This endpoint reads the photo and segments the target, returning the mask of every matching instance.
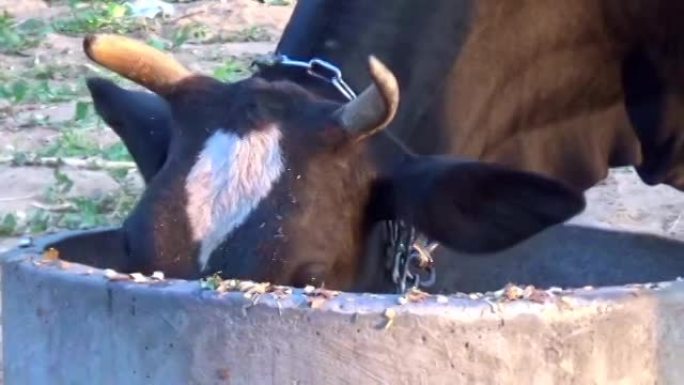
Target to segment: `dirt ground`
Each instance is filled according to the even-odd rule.
[[[0,11],[8,11],[15,19],[0,19],[0,177],[3,187],[0,191],[0,250],[14,246],[19,236],[51,230],[118,223],[136,198],[141,186],[137,173],[124,167],[89,170],[77,167],[56,167],[42,165],[52,157],[79,159],[98,157],[110,162],[129,161],[116,137],[94,116],[83,81],[89,75],[111,76],[87,60],[80,47],[83,35],[93,29],[118,30],[165,45],[188,67],[231,80],[247,75],[247,65],[253,56],[270,52],[291,13],[292,5],[274,1],[236,0],[174,2],[175,13],[161,20],[131,22],[129,17],[119,17],[116,8],[69,8],[67,1],[53,1],[49,4],[38,0],[0,0]],[[600,185],[588,192],[589,209],[573,222],[618,229],[647,232],[684,239],[684,194],[662,186],[650,188],[641,183],[630,169],[616,170]],[[58,27],[35,34],[35,20]],[[121,84],[131,84],[116,78]]]

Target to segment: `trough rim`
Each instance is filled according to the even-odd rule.
[[[278,297],[271,293],[259,294],[255,300],[238,291],[220,292],[202,287],[200,280],[166,279],[160,281],[138,282],[131,280],[114,280],[107,276],[107,270],[68,261],[45,261],[43,255],[49,245],[72,237],[118,230],[118,227],[100,227],[95,229],[62,231],[29,239],[31,244],[16,246],[0,255],[0,264],[3,268],[3,274],[9,274],[16,269],[27,271],[43,279],[55,280],[58,284],[71,283],[86,287],[113,288],[138,295],[178,296],[205,302],[210,306],[241,306],[245,309],[256,306],[265,306],[279,311],[288,310],[319,311],[336,313],[342,315],[371,315],[388,316],[388,309],[397,315],[408,313],[413,315],[446,317],[461,320],[483,320],[491,317],[497,320],[511,319],[523,315],[547,316],[553,318],[573,316],[584,317],[591,313],[603,313],[637,298],[650,297],[664,298],[684,295],[684,281],[676,280],[596,287],[536,289],[545,297],[533,299],[526,298],[497,301],[492,301],[491,293],[457,293],[445,295],[428,294],[419,301],[406,301],[406,295],[325,291],[333,296],[312,307],[309,301],[316,292],[307,289],[279,286],[290,290],[287,295]]]

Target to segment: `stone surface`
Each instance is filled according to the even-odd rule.
[[[680,358],[684,352],[684,334],[680,331],[684,302],[684,282],[537,293],[526,300],[507,302],[463,295],[448,296],[446,303],[433,296],[418,302],[401,305],[397,295],[342,294],[311,309],[302,291],[278,299],[269,294],[250,301],[241,293],[223,294],[202,290],[198,282],[172,281],[150,285],[108,280],[101,271],[75,264],[37,263],[46,244],[57,247],[65,259],[96,252],[105,261],[124,251],[113,232],[94,232],[55,243],[60,234],[33,248],[6,254],[3,269],[4,364],[7,383],[27,385],[51,383],[144,384],[441,384],[466,383],[499,384],[672,384],[684,377]],[[531,241],[531,246],[548,252],[535,259],[521,259],[516,274],[525,274],[546,263],[549,275],[567,273],[580,283],[586,270],[599,276],[598,285],[622,275],[623,269],[661,279],[682,268],[683,259],[658,246],[638,250],[644,258],[629,260],[638,265],[622,266],[624,255],[609,252],[601,257],[610,263],[587,265],[559,240],[577,229],[564,226]],[[478,272],[480,280],[490,281],[496,272],[492,269]],[[388,325],[387,308],[397,313]],[[626,233],[624,240],[640,236]],[[651,242],[671,242],[654,237]]]
[[[133,283],[109,282],[99,274],[87,275],[74,266],[66,270],[16,261],[5,266],[5,326],[14,332],[5,334],[6,379],[8,384],[65,384],[70,383],[135,384],[443,384],[466,383],[495,384],[672,384],[684,377],[684,369],[679,359],[684,353],[684,334],[679,330],[684,309],[684,284],[678,283],[657,291],[640,288],[576,291],[543,305],[522,300],[495,306],[484,301],[451,297],[445,305],[431,298],[417,304],[398,305],[396,296],[341,295],[315,310],[308,307],[301,292],[278,301],[266,294],[256,306],[239,294],[218,295],[200,291],[198,284],[181,282],[151,287]],[[389,327],[385,311],[390,308],[398,313]]]
[[[684,193],[666,185],[650,186],[643,183],[631,168],[621,168],[612,170],[606,179],[593,188],[587,191],[586,195],[588,203],[587,209],[579,216],[569,222],[573,223],[607,229],[646,233],[675,239],[684,240],[684,222],[682,218],[684,214]]]

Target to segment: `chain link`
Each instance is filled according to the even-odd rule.
[[[413,227],[407,225],[401,221],[386,221],[386,229],[388,237],[387,248],[387,267],[390,271],[392,280],[395,284],[399,294],[403,294],[413,288],[428,288],[435,284],[436,274],[432,254],[439,244],[435,242],[429,242],[426,237],[418,234]]]
[[[306,61],[294,60],[285,55],[268,55],[254,61],[253,65],[260,66],[272,66],[277,65],[301,68],[305,70],[311,76],[327,82],[332,85],[346,98],[351,101],[357,97],[356,93],[352,89],[343,79],[341,70],[337,67],[330,63],[321,59],[316,58]]]

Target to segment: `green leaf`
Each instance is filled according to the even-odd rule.
[[[0,223],[0,236],[9,236],[14,235],[18,224],[15,214],[6,214]]]
[[[20,80],[12,83],[12,97],[15,103],[23,102],[27,96],[29,91],[29,87],[28,83],[24,80]]]
[[[92,105],[90,102],[86,102],[80,101],[76,103],[76,109],[74,119],[76,121],[82,121],[86,119],[90,114]]]
[[[107,160],[114,161],[128,161],[132,160],[129,152],[125,146],[122,142],[118,142],[104,149],[103,154],[103,158]]]
[[[147,44],[159,50],[166,50],[168,46],[168,44],[164,41],[160,39],[152,37],[153,38],[151,38],[147,40]]]
[[[65,194],[69,192],[73,188],[74,182],[64,173],[59,170],[59,168],[54,168],[53,175],[56,180],[57,188],[60,193]]]
[[[33,234],[45,232],[48,228],[50,217],[46,211],[40,210],[35,212],[30,218],[28,222],[30,231]]]
[[[250,72],[249,67],[245,64],[234,59],[230,60],[220,67],[219,67],[214,70],[213,76],[218,79],[225,82],[233,82],[241,79],[248,76]]]
[[[110,3],[107,9],[107,13],[112,17],[115,18],[119,18],[123,17],[127,15],[129,9],[127,6],[120,4],[114,3]]]

